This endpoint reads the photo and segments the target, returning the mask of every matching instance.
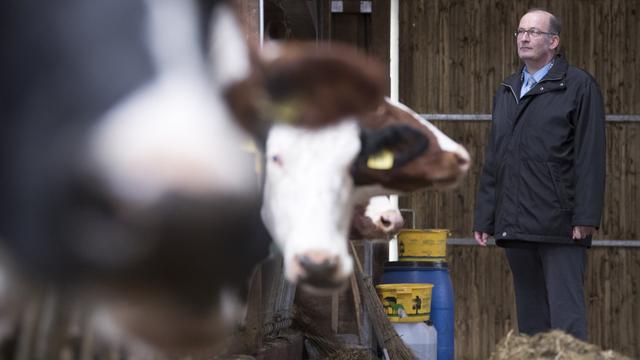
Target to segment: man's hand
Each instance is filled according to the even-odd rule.
[[[482,232],[474,231],[474,238],[478,245],[482,246],[486,246],[487,244],[487,242],[490,236],[489,234]]]
[[[597,229],[595,227],[587,226],[575,226],[574,228],[573,226],[572,237],[574,240],[578,240],[586,238],[587,236],[594,235],[597,233]]]

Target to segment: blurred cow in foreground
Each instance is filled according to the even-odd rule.
[[[2,81],[0,148],[0,236],[4,248],[20,269],[36,279],[66,287],[90,289],[107,321],[119,328],[119,336],[136,338],[168,349],[204,345],[223,336],[238,321],[239,297],[254,265],[267,254],[268,238],[260,223],[258,184],[250,157],[240,149],[247,137],[237,125],[223,95],[225,85],[250,74],[249,51],[231,10],[225,1],[165,0],[71,0],[48,2],[31,0],[7,1],[0,4],[0,69]]]

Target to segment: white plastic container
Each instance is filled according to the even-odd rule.
[[[413,351],[418,360],[437,360],[437,332],[432,323],[429,321],[427,322],[405,323],[393,323],[395,330],[408,347]]]
[[[398,261],[398,241],[397,236],[394,236],[389,242],[388,246],[389,252],[389,261],[393,262]]]

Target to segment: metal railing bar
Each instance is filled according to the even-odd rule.
[[[491,121],[491,114],[420,114],[420,116],[426,120],[433,121]],[[640,122],[640,115],[629,115],[613,114],[606,115],[606,122]]]
[[[600,239],[592,241],[592,246],[595,247],[640,247],[640,240],[615,240]],[[477,245],[473,238],[447,238],[447,245]],[[491,238],[488,242],[488,245],[495,245],[495,240]]]

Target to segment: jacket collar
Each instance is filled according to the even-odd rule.
[[[557,54],[554,60],[554,64],[547,74],[541,81],[550,80],[555,80],[564,78],[568,68],[568,63],[566,59],[563,54]],[[520,66],[519,71],[511,75],[504,80],[502,84],[509,86],[513,89],[520,89],[523,79],[522,72],[524,68],[524,64]]]

